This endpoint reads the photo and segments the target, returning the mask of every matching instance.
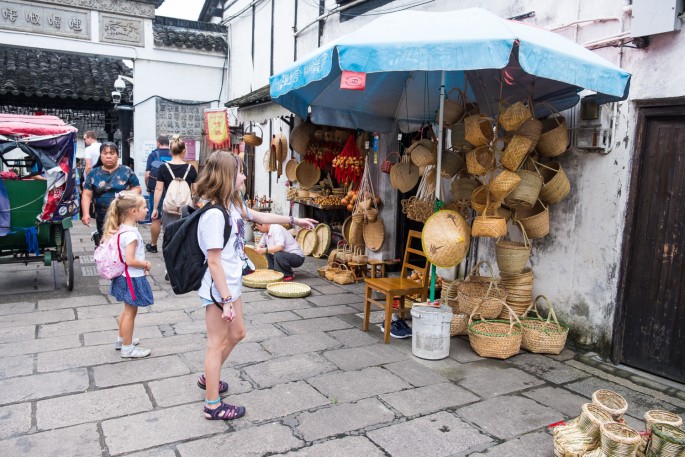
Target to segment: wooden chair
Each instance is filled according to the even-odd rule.
[[[395,296],[399,296],[399,316],[404,317],[404,304],[405,296],[417,294],[421,295],[422,301],[426,301],[427,297],[430,264],[427,260],[423,251],[412,247],[412,241],[417,241],[420,245],[421,235],[420,231],[409,231],[400,277],[394,278],[369,278],[365,280],[365,294],[364,311],[363,330],[368,332],[371,302],[385,310],[384,329],[384,342],[388,344],[390,337],[390,331],[393,308],[393,300]],[[424,259],[424,266],[413,265],[409,261],[411,253],[417,255]],[[423,273],[423,280],[419,282],[407,278],[411,270]],[[373,290],[385,295],[385,303],[370,298]]]

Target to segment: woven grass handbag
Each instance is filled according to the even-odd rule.
[[[333,282],[334,282],[340,285],[353,284],[355,281],[355,277],[353,272],[345,265],[341,265],[339,269],[333,276]]]
[[[457,284],[457,292],[458,310],[460,313],[470,315],[476,306],[481,306],[481,316],[487,319],[496,318],[500,313],[502,309],[501,305],[497,300],[504,301],[507,296],[507,292],[497,284],[498,282],[494,275],[491,265],[486,261],[479,261],[473,268],[465,280]],[[480,268],[481,264],[487,266],[491,276],[480,276]]]
[[[568,150],[569,140],[568,130],[565,117],[561,115],[557,115],[543,121],[542,130],[537,146],[537,150],[545,157],[555,157]]]
[[[513,273],[521,273],[525,268],[529,260],[532,246],[521,223],[517,221],[522,233],[524,242],[520,242],[507,240],[498,240],[495,247],[497,264],[500,272]]]
[[[391,152],[382,163],[381,166],[381,171],[384,173],[388,174],[390,173],[393,166],[397,164],[397,162],[394,162],[390,160],[393,156],[397,156],[398,160],[398,163],[401,158],[401,156],[396,152]]]
[[[520,319],[523,327],[522,348],[530,352],[546,354],[560,354],[566,343],[569,327],[559,323],[553,308],[546,296],[540,294],[531,304]],[[542,318],[537,307],[537,303],[540,298],[544,299],[547,304],[548,310],[548,314],[547,319]],[[529,317],[531,311],[535,313],[535,316]]]
[[[505,204],[509,207],[514,209],[522,207],[525,208],[531,208],[537,201],[540,195],[543,183],[543,177],[536,171],[520,169],[515,173],[521,178],[519,183],[504,200]]]
[[[465,134],[464,135],[467,142],[476,147],[484,146],[488,145],[494,136],[494,120],[485,115],[480,114],[477,114],[466,117],[464,121]]]
[[[548,208],[539,199],[538,202],[533,208],[521,208],[516,210],[515,213],[514,219],[521,222],[529,239],[536,239],[544,237],[549,233],[549,213]]]
[[[448,128],[462,119],[466,111],[465,110],[466,98],[464,94],[460,89],[455,87],[448,92],[444,101],[443,120],[443,126]],[[436,115],[436,120],[435,124],[440,125],[439,112]],[[456,97],[450,98],[450,96],[455,92],[457,92]]]
[[[336,262],[330,264],[325,272],[325,278],[330,281],[333,281],[336,273],[340,270],[340,264]]]
[[[506,359],[519,353],[520,352],[522,337],[522,326],[517,316],[510,309],[510,316],[509,321],[496,319],[492,320],[481,319],[474,322],[473,319],[474,315],[479,314],[479,310],[480,306],[488,301],[488,298],[476,306],[470,315],[468,325],[468,329],[469,341],[472,348],[479,356],[484,357],[502,359]],[[504,307],[509,308],[503,300],[498,300]]]

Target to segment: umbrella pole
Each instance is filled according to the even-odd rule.
[[[441,200],[441,172],[442,160],[443,138],[444,107],[445,87],[445,72],[444,69],[441,73],[440,98],[439,109],[439,116],[437,154],[436,183],[435,195],[436,197],[436,203]],[[433,263],[431,266],[430,299],[432,303],[435,299],[436,271],[436,267]]]

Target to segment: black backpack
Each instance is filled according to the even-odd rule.
[[[162,157],[159,149],[155,149],[153,152],[155,155],[154,159],[151,163],[150,168],[150,174],[148,178],[147,187],[149,191],[154,191],[156,186],[158,176],[160,167],[165,163],[171,160],[171,157]]]
[[[211,208],[221,209],[225,219],[224,236],[224,247],[228,242],[231,231],[231,226],[228,213],[224,207],[207,204],[199,209],[194,209],[187,207],[190,214],[168,225],[164,230],[163,243],[163,255],[170,283],[175,294],[184,294],[199,289],[204,275],[208,267],[207,260],[199,245],[198,236],[198,228],[200,216]]]

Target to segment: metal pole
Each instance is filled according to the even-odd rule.
[[[441,71],[441,78],[440,93],[438,134],[437,155],[436,180],[436,190],[435,188],[436,204],[441,198],[441,169],[442,165],[443,133],[444,111],[445,85],[445,71]],[[429,299],[432,303],[435,299],[436,273],[436,266],[432,264],[430,269],[431,273],[430,288],[430,295]],[[437,206],[434,210],[438,210]]]

